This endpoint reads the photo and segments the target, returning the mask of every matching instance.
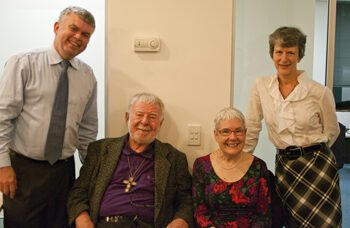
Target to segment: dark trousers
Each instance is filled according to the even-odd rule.
[[[5,228],[59,228],[68,227],[68,218],[66,209],[67,197],[69,191],[72,186],[75,179],[75,168],[74,157],[65,160],[61,160],[51,166],[47,161],[39,161],[28,158],[11,151],[11,163],[16,175],[17,181],[17,188],[14,199],[10,199],[8,196],[4,196],[4,222]]]

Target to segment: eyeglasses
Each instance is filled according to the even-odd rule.
[[[241,136],[245,135],[245,129],[240,128],[238,129],[232,130],[227,128],[223,128],[225,129],[218,130],[219,134],[221,134],[223,136],[230,136],[233,132],[235,136]]]

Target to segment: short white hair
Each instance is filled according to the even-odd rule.
[[[163,119],[164,113],[164,104],[161,99],[157,96],[153,94],[144,92],[145,93],[140,93],[136,94],[130,98],[127,112],[130,114],[131,108],[133,104],[137,101],[142,102],[149,104],[158,104],[161,109],[161,119]]]
[[[231,107],[227,107],[222,109],[216,114],[214,121],[215,126],[215,130],[218,131],[219,129],[218,130],[221,121],[226,120],[232,120],[236,118],[240,120],[242,122],[244,129],[245,127],[245,118],[243,114],[237,109]]]

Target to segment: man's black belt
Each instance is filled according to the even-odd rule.
[[[48,163],[48,161],[46,160],[39,160],[33,159],[19,153],[12,149],[10,149],[10,154],[14,156],[15,157],[25,160],[32,161],[30,162],[43,163]],[[54,164],[60,164],[58,163],[66,162],[72,160],[74,160],[74,156],[72,156],[65,159],[61,159],[59,160]]]
[[[318,143],[320,144],[316,144],[309,146],[304,147],[302,146],[293,146],[295,145],[289,146],[285,149],[277,149],[277,153],[280,155],[284,156],[291,160],[294,160],[306,154],[312,153],[316,151],[320,151],[321,149],[326,147],[326,144],[324,143]]]

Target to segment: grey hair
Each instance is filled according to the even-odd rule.
[[[299,56],[300,60],[304,57],[305,53],[306,35],[303,34],[298,28],[292,27],[281,27],[277,29],[269,36],[269,51],[271,58],[273,58],[274,48],[274,47],[276,43],[280,45],[282,47],[292,47],[297,46],[299,51]]]
[[[95,21],[94,17],[90,12],[83,8],[76,6],[69,6],[62,11],[59,16],[58,22],[61,23],[66,16],[72,13],[73,13],[79,16],[83,21],[91,26],[95,29]]]
[[[157,96],[153,94],[144,92],[145,93],[140,93],[136,94],[130,98],[127,112],[130,114],[131,108],[133,104],[137,101],[143,102],[149,104],[158,104],[161,109],[161,119],[163,119],[164,113],[164,104],[161,99]]]
[[[245,118],[243,114],[237,109],[231,107],[227,107],[222,109],[216,114],[214,121],[215,126],[215,130],[218,131],[219,129],[218,130],[221,121],[226,120],[232,120],[236,118],[240,120],[245,128]]]

